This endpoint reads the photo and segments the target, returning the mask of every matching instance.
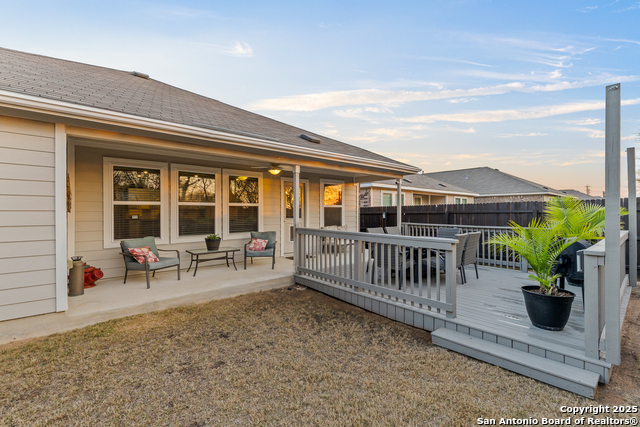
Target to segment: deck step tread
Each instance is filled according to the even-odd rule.
[[[593,397],[600,378],[598,374],[525,352],[445,328],[440,328],[432,333],[432,340],[434,344],[501,367],[560,388],[591,398]]]

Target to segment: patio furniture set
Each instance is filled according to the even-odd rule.
[[[160,249],[156,246],[154,236],[120,241],[121,252],[125,265],[124,283],[126,284],[127,277],[129,270],[136,271],[145,271],[147,288],[150,288],[150,272],[154,278],[156,271],[173,267],[177,269],[178,280],[180,280],[180,251],[170,249]],[[244,270],[247,265],[247,257],[253,265],[253,258],[272,258],[272,270],[275,266],[276,240],[276,231],[251,232],[251,240],[244,245]],[[227,247],[221,247],[215,250],[201,249],[190,249],[185,251],[191,256],[190,264],[187,270],[188,273],[195,262],[194,275],[195,277],[199,264],[216,260],[225,260],[228,268],[230,265],[228,261],[232,261],[234,267],[237,271],[235,260],[235,253],[241,250],[237,248]],[[160,252],[173,252],[177,255],[173,257],[160,256]]]
[[[450,227],[442,227],[437,230],[437,238],[446,238],[457,239],[458,243],[456,247],[456,269],[460,270],[462,284],[466,283],[466,278],[465,265],[474,265],[477,279],[479,279],[477,265],[477,250],[480,239],[481,232],[461,233],[460,228]],[[385,249],[383,244],[378,243],[373,250],[374,254],[375,264],[374,268],[378,269],[379,274],[384,274],[387,268],[391,269],[392,273],[396,271],[408,271],[411,267],[411,254],[407,251],[401,255],[396,245],[390,245],[388,250]],[[442,256],[431,251],[430,264],[426,265],[428,259],[425,253],[422,259],[423,266],[427,267],[426,271],[435,271],[436,270],[445,271],[445,261]],[[400,227],[381,227],[379,228],[368,228],[367,232],[372,233],[394,235],[402,235]],[[413,260],[418,259],[416,253]],[[400,284],[402,284],[402,277],[400,277]],[[372,273],[372,281],[375,277]],[[377,255],[381,253],[385,255]]]

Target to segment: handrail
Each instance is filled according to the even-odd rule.
[[[443,314],[450,318],[456,318],[456,249],[457,239],[364,233],[323,229],[296,228],[296,278],[317,281],[353,292],[364,293],[369,297],[382,299],[400,306],[405,305],[416,308]]]

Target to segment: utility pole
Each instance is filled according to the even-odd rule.
[[[587,195],[590,195],[590,187],[589,185],[585,185],[585,191]]]

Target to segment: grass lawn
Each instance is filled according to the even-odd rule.
[[[123,318],[29,342],[0,347],[0,425],[15,426],[133,425],[152,426],[268,425],[369,426],[476,425],[476,418],[546,417],[560,418],[560,405],[585,406],[603,402],[638,403],[640,379],[631,380],[620,393],[607,392],[595,402],[484,363],[432,346],[429,333],[372,314],[311,290],[300,291],[281,289],[198,305]],[[631,360],[631,372],[638,373],[638,365]],[[640,301],[636,291],[632,303],[637,307]]]

